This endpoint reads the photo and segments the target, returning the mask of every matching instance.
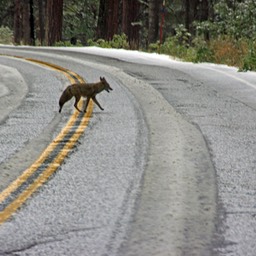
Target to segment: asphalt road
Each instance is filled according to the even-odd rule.
[[[114,89],[111,94],[103,93],[97,97],[106,111],[101,112],[96,105],[85,133],[71,154],[50,180],[38,190],[14,216],[0,226],[0,255],[189,255],[248,255],[255,256],[256,214],[256,175],[255,171],[256,127],[256,75],[252,73],[237,73],[235,69],[219,66],[173,62],[156,63],[147,59],[110,58],[81,53],[55,50],[22,48],[0,48],[0,53],[29,57],[53,63],[74,71],[89,81],[96,81],[104,75]],[[72,103],[65,105],[62,114],[58,114],[58,99],[62,91],[69,82],[62,74],[24,60],[0,56],[1,71],[0,82],[1,143],[0,154],[1,181],[0,185],[1,191],[38,157],[43,150],[55,137],[66,123],[73,110]]]

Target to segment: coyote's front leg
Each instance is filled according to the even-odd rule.
[[[87,97],[86,104],[85,105],[84,112],[86,113],[87,108],[91,97]]]
[[[97,100],[95,95],[94,97],[93,95],[92,99],[103,112],[104,108],[103,109]]]

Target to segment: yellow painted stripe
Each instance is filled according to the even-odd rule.
[[[58,142],[61,141],[73,126],[75,122],[78,117],[79,113],[78,111],[75,111],[69,120],[67,124],[61,131],[50,145],[46,148],[37,160],[27,169],[13,182],[0,194],[0,203],[4,200],[33,174],[36,170],[45,160],[58,144],[54,142]],[[49,67],[55,69],[57,66],[56,70],[59,71],[60,67],[55,65],[49,64],[48,68]],[[76,81],[64,71],[63,72],[68,78],[71,82],[72,82]],[[43,65],[47,67],[47,65],[44,61]],[[80,100],[79,105],[80,108],[82,104]],[[32,61],[34,62],[41,63],[38,61]],[[27,60],[31,61],[31,58]]]
[[[34,182],[24,191],[10,204],[0,213],[0,224],[4,222],[24,203],[37,188],[47,181],[47,180],[53,173],[58,168],[79,138],[85,129],[89,121],[89,119],[92,113],[93,105],[92,101],[90,101],[86,115],[83,117],[79,127],[77,127],[76,131],[63,148],[54,160]],[[50,144],[44,151],[36,161],[27,169],[13,182],[0,194],[0,204],[4,200],[13,192],[23,184],[39,167],[62,140],[65,136],[71,129],[78,118],[79,112],[75,111],[69,120],[67,124],[62,130],[56,138]],[[77,77],[80,82],[84,82],[82,78],[73,72],[52,64],[48,64],[44,62],[32,59],[26,59],[32,61],[41,65],[44,65],[58,71],[63,73],[72,83],[76,80],[71,76]],[[79,107],[81,107],[81,100],[79,103]]]
[[[80,132],[74,133],[74,134],[71,139],[65,146],[50,165],[34,182],[15,199],[12,203],[7,206],[3,212],[0,212],[0,225],[4,222],[8,219],[9,219],[12,214],[17,211],[17,210],[35,191],[46,182],[49,178],[57,169],[61,164],[67,155],[73,147],[79,138],[81,134],[81,127],[83,131],[87,127],[93,108],[92,103],[88,108],[88,112],[86,112],[86,116],[84,117],[82,122],[81,125],[77,128],[78,132],[80,129]]]
[[[61,140],[62,142],[62,140],[73,126],[78,116],[79,112],[75,111],[76,112],[72,115],[67,124],[61,131],[57,136],[47,147],[36,161],[27,169],[14,181],[0,194],[0,203],[5,200],[5,199],[31,176],[45,160],[56,147]]]
[[[39,64],[43,66],[49,67],[55,70],[57,70],[64,74],[64,75],[68,76],[69,80],[70,78],[74,81],[71,83],[74,83],[75,82],[73,78],[68,74],[70,74],[74,76],[82,83],[85,81],[77,74],[72,71],[57,65],[50,63],[49,63],[42,61],[30,58],[25,58],[26,60]]]

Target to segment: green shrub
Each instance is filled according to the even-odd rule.
[[[114,35],[112,40],[108,41],[107,41],[103,39],[99,39],[96,41],[91,40],[93,39],[88,39],[87,41],[87,45],[90,46],[96,46],[104,48],[114,48],[118,49],[122,48],[125,49],[129,49],[129,44],[127,40],[127,36],[123,33],[120,35]]]
[[[252,70],[256,71],[256,49],[255,45],[251,45],[249,50],[247,54],[248,55],[245,55],[243,59],[243,63],[240,68],[240,71],[252,71]]]
[[[189,47],[190,45],[191,35],[188,31],[183,24],[179,24],[175,29],[175,36],[174,36],[177,41],[178,41],[179,45],[184,45],[182,46]]]
[[[60,41],[55,43],[54,46],[57,47],[81,47],[82,45],[80,41],[78,40],[76,44],[77,45],[73,45],[70,41]]]
[[[174,57],[180,58],[185,60],[192,61],[194,58],[195,53],[193,49],[190,48],[190,44],[189,43],[191,36],[191,34],[187,32],[186,28],[182,25],[178,25],[174,32],[176,32],[175,36],[171,36],[166,38],[165,42],[161,45],[159,47],[159,52],[162,53],[170,55]],[[156,49],[157,45],[158,44],[153,44],[152,43],[151,48],[155,47]]]
[[[8,27],[2,26],[0,28],[0,44],[12,44],[13,40],[13,33]]]
[[[150,51],[148,52],[159,52],[160,50],[160,42],[158,41],[155,43],[153,43],[149,44],[148,50]]]
[[[195,53],[194,58],[192,61],[197,63],[200,62],[212,62],[214,58],[214,54],[208,43],[201,37],[199,37],[199,36],[195,38],[192,43],[193,47]]]
[[[186,41],[179,40],[181,38],[176,36],[168,37],[164,43],[160,47],[160,52],[181,59],[185,61],[197,62],[210,62],[228,65],[238,67],[240,71],[252,70],[256,70],[256,44],[251,40],[245,39],[241,39],[237,40],[231,37],[220,37],[214,38],[207,42],[201,37],[197,37],[192,41],[191,45],[187,45]],[[150,51],[157,51],[158,43],[150,45]]]
[[[165,42],[161,45],[160,46],[160,53],[162,53],[173,56],[178,58],[185,59],[187,55],[187,52],[188,48],[182,44],[179,44],[179,42],[176,37],[168,37]]]
[[[123,33],[120,35],[114,35],[112,40],[109,42],[112,48],[120,48],[127,49],[129,48],[129,44],[127,40],[127,36]]]
[[[213,54],[212,50],[208,47],[204,46],[200,47],[196,50],[196,55],[194,60],[193,61],[197,63],[200,62],[212,62],[213,60]]]

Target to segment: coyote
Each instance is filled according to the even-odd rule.
[[[85,84],[87,83],[75,84],[69,85],[64,91],[61,96],[59,100],[59,104],[60,108],[59,109],[59,113],[60,113],[64,104],[68,101],[74,96],[75,96],[75,102],[74,107],[80,112],[82,112],[78,107],[77,105],[81,97],[87,97],[87,99],[84,110],[85,113],[89,102],[91,98],[97,105],[101,110],[104,110],[99,103],[96,98],[96,94],[100,93],[101,91],[105,90],[108,92],[111,90],[113,90],[108,83],[104,77],[100,77],[100,82],[95,83],[91,83]]]

